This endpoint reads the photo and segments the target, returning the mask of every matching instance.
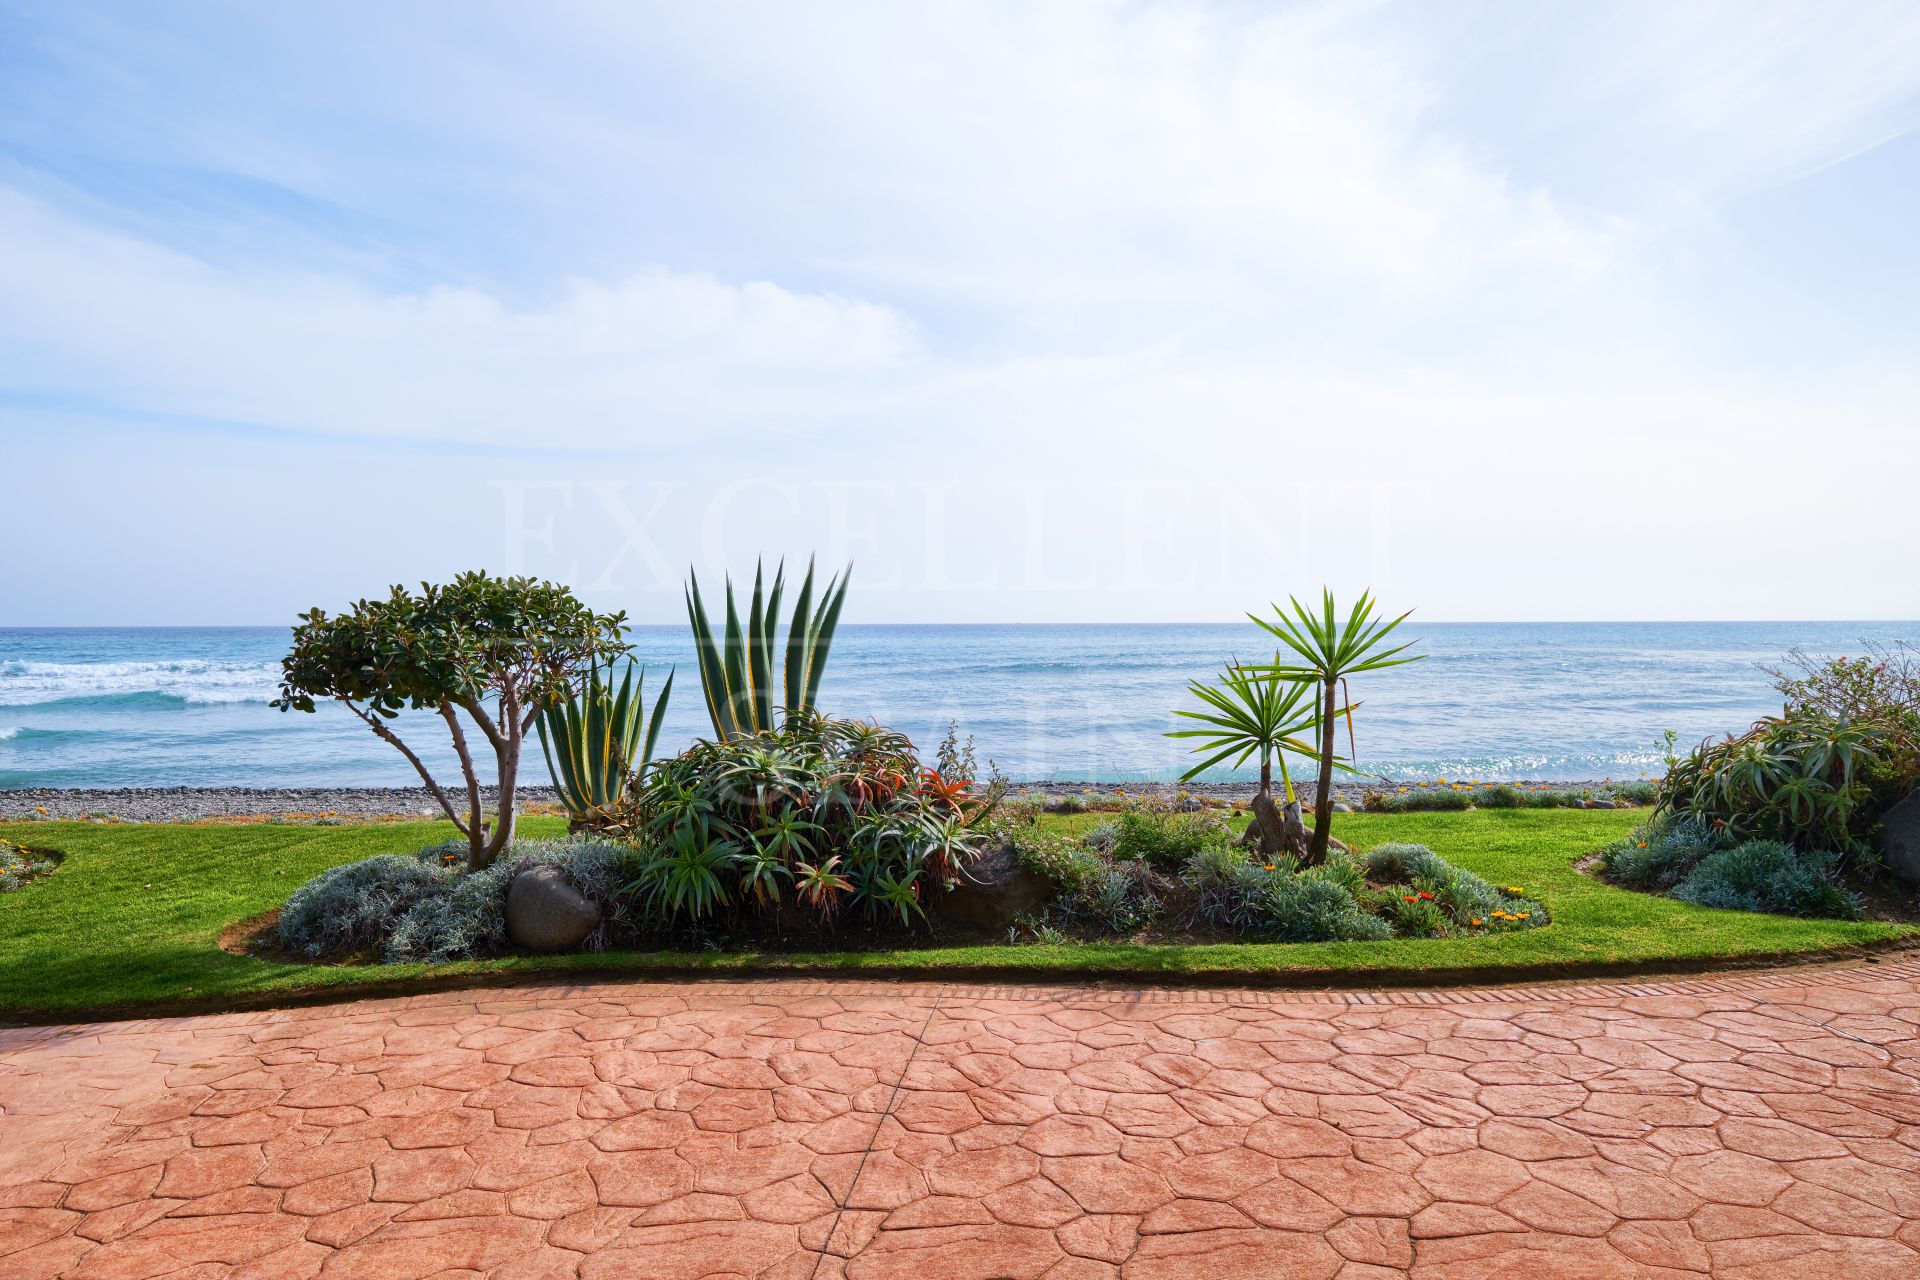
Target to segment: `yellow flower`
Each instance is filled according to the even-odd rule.
[[[47,808],[43,806],[36,806],[34,811],[42,815],[47,815],[49,812]]]
[[[1481,927],[1483,924],[1483,919],[1476,917],[1471,919],[1470,924],[1474,927]]]

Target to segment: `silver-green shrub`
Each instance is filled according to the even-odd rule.
[[[1858,900],[1835,883],[1839,854],[1825,851],[1802,852],[1783,842],[1756,839],[1716,850],[1706,855],[1672,890],[1673,897],[1703,906],[1819,918],[1856,918],[1862,913]]]
[[[624,846],[588,841],[523,841],[510,846],[493,865],[468,873],[448,864],[447,853],[464,854],[465,845],[434,846],[411,856],[383,855],[326,871],[295,891],[282,911],[277,928],[282,946],[311,959],[337,958],[378,949],[384,963],[432,963],[497,954],[507,948],[505,898],[514,876],[531,865],[554,865],[571,886],[602,908],[603,924],[584,944],[596,950],[628,922],[622,898]]]
[[[1609,877],[1633,888],[1666,891],[1686,877],[1705,857],[1727,843],[1705,819],[1687,815],[1662,814],[1638,826],[1631,835],[1604,848],[1600,855],[1601,870]]]

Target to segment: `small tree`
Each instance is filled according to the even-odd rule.
[[[1247,615],[1258,625],[1283,642],[1303,661],[1296,663],[1275,662],[1275,675],[1317,686],[1321,699],[1318,789],[1308,862],[1323,862],[1329,846],[1333,802],[1332,781],[1337,762],[1335,752],[1336,700],[1340,685],[1350,675],[1419,661],[1424,655],[1400,656],[1413,642],[1382,650],[1382,643],[1412,611],[1390,620],[1375,619],[1371,593],[1362,592],[1343,624],[1338,619],[1332,591],[1323,589],[1323,610],[1316,615],[1290,596],[1291,617],[1275,603],[1273,622]]]
[[[277,709],[314,712],[317,699],[336,699],[405,756],[469,845],[468,866],[473,871],[489,865],[514,837],[514,790],[525,732],[541,710],[567,694],[578,673],[631,649],[622,639],[623,613],[597,615],[563,586],[527,578],[496,578],[470,571],[444,586],[423,584],[418,596],[397,585],[386,600],[362,600],[335,617],[315,608],[294,628],[292,648],[284,659]],[[389,726],[403,707],[436,711],[447,725],[466,785],[468,801],[464,818],[418,756]],[[480,784],[459,711],[476,726],[495,756],[498,792],[497,817],[490,825],[483,815]]]
[[[1237,768],[1257,752],[1260,766],[1259,785],[1250,807],[1252,816],[1241,842],[1255,843],[1266,856],[1307,856],[1307,837],[1295,790],[1284,762],[1287,750],[1311,757],[1316,749],[1300,735],[1314,733],[1320,717],[1314,686],[1284,677],[1271,669],[1250,668],[1230,661],[1213,686],[1190,680],[1190,691],[1211,711],[1177,710],[1175,714],[1208,727],[1170,731],[1166,736],[1202,740],[1193,750],[1208,756],[1182,776],[1187,782],[1233,756],[1230,767]],[[1273,802],[1273,772],[1277,756],[1286,798],[1284,811]]]

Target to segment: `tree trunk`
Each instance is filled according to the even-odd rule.
[[[1301,859],[1307,851],[1307,838],[1297,801],[1290,801],[1283,810],[1275,804],[1272,793],[1271,763],[1263,760],[1260,785],[1251,803],[1252,817],[1242,837],[1241,844],[1256,846],[1265,857],[1277,858],[1286,854]]]
[[[510,686],[502,694],[498,734],[493,736],[498,772],[497,814],[493,830],[482,853],[482,860],[473,869],[477,870],[492,864],[513,839],[516,826],[516,799],[517,773],[524,730],[518,701]]]
[[[491,865],[511,841],[515,830],[515,795],[517,772],[525,728],[516,691],[510,685],[501,691],[498,724],[488,717],[484,707],[476,698],[465,698],[460,701],[494,749],[498,776],[497,816],[490,830],[478,827],[472,834],[469,856],[469,869],[477,871]]]
[[[1328,679],[1325,683],[1321,720],[1320,764],[1316,797],[1315,818],[1307,860],[1307,865],[1319,865],[1327,856],[1332,814],[1335,740],[1335,714],[1336,680]]]
[[[481,790],[471,755],[452,702],[442,701],[439,711],[448,726],[468,791],[469,803],[469,822],[463,830],[469,841],[468,861],[470,870],[483,865],[486,837]]]

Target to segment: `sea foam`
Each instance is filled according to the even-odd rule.
[[[0,706],[31,706],[71,700],[123,697],[128,695],[157,694],[203,704],[264,702],[274,697],[279,671],[276,665],[247,662],[194,659],[82,663],[42,662],[16,659],[0,661]]]

